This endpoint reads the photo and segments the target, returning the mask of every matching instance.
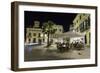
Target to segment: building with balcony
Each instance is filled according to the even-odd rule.
[[[73,31],[76,32],[84,34],[85,45],[86,44],[88,46],[90,46],[90,14],[86,14],[82,13],[81,14],[77,14],[74,20],[73,21]]]

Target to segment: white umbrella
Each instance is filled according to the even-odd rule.
[[[84,35],[80,33],[76,32],[69,31],[69,32],[62,33],[56,34],[52,37],[56,38],[60,38],[69,37],[69,38],[76,37],[83,37]]]

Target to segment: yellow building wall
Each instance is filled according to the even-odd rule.
[[[87,30],[86,33],[86,37],[87,41],[86,46],[90,46],[90,30]]]
[[[80,24],[84,22],[90,15],[88,14],[78,14],[75,18],[73,22],[74,28],[75,31],[81,33],[85,34],[86,36],[86,46],[90,46],[90,29],[83,31],[85,32],[80,32]],[[78,28],[78,31],[75,30]],[[80,18],[81,15],[81,20]],[[85,39],[85,36],[84,37]]]

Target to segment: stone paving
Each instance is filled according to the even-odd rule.
[[[41,45],[37,47],[31,47],[31,50],[28,49],[30,48],[25,48],[24,59],[26,61],[31,61],[44,60],[55,60],[59,59],[57,60],[62,59],[86,59],[90,57],[90,49],[89,48],[85,48],[84,50],[77,51],[79,50],[70,50],[66,52],[62,52],[62,54],[60,51],[59,53],[57,49],[54,45],[48,48],[45,47],[45,45]]]

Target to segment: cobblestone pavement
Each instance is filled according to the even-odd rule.
[[[31,48],[29,47],[26,48],[25,46],[25,50],[24,53],[25,51],[24,56],[24,60],[26,61],[30,61],[43,60],[51,60],[64,59],[85,59],[90,57],[90,49],[89,48],[85,48],[84,50],[77,51],[79,50],[72,50],[65,52],[60,53],[62,52],[58,52],[57,48],[54,46],[52,46],[48,48],[44,47],[46,45],[40,45],[37,47],[31,46]]]

